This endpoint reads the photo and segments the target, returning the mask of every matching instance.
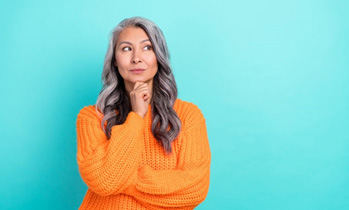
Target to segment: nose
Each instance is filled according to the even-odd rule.
[[[133,52],[132,63],[136,64],[141,62],[140,52],[139,54],[138,50],[134,50]]]

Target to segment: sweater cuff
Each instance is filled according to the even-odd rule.
[[[134,111],[130,111],[132,112],[129,112],[128,117],[135,118],[139,120],[145,121],[144,120],[144,118],[135,112]]]
[[[143,128],[145,124],[145,122],[144,118],[135,112],[131,111],[128,115],[125,122],[130,124],[135,127],[132,128],[144,129]]]
[[[143,118],[138,114],[132,111],[130,111],[125,121],[122,125],[117,126],[113,126],[111,130],[111,133],[113,133],[113,131],[118,132],[129,132],[130,130],[130,129],[135,131],[137,130],[141,130],[144,128],[145,122],[144,118]],[[114,131],[117,130],[119,131]]]

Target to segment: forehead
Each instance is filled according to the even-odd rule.
[[[141,28],[131,27],[129,27],[125,29],[119,34],[117,41],[117,43],[124,41],[131,42],[131,43],[138,42],[142,41],[149,38],[145,31]]]

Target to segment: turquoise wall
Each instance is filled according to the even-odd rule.
[[[101,73],[110,30],[125,17],[144,16],[158,24],[164,33],[170,49],[172,65],[179,90],[179,98],[197,104],[205,115],[212,154],[210,191],[206,199],[197,209],[203,210],[222,209],[247,210],[320,210],[349,209],[349,26],[349,2],[344,0],[300,0],[286,1],[278,0],[260,1],[256,0],[236,1],[141,1],[58,1],[19,0],[0,2],[0,61],[1,71],[0,84],[1,140],[0,209],[78,209],[87,189],[79,174],[76,161],[76,131],[75,125],[77,114],[82,107],[94,103],[101,88]]]

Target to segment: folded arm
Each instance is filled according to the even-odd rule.
[[[144,126],[144,121],[141,116],[134,112],[130,112],[124,124],[112,126],[111,137],[109,141],[101,128],[97,115],[94,114],[94,108],[89,107],[83,109],[79,114],[77,120],[77,131],[78,147],[77,158],[79,170],[82,178],[89,188],[97,194],[104,196],[119,194],[128,187],[135,184],[137,179],[137,169],[140,163],[142,144],[143,146],[142,133]]]
[[[177,168],[173,170],[155,170],[149,166],[146,165],[138,171],[137,183],[127,188],[124,193],[134,197],[146,206],[149,205],[155,205],[161,207],[189,207],[193,208],[202,202],[206,198],[209,188],[211,155],[210,151],[205,121],[201,120],[190,128],[184,131],[181,141],[181,148]]]

